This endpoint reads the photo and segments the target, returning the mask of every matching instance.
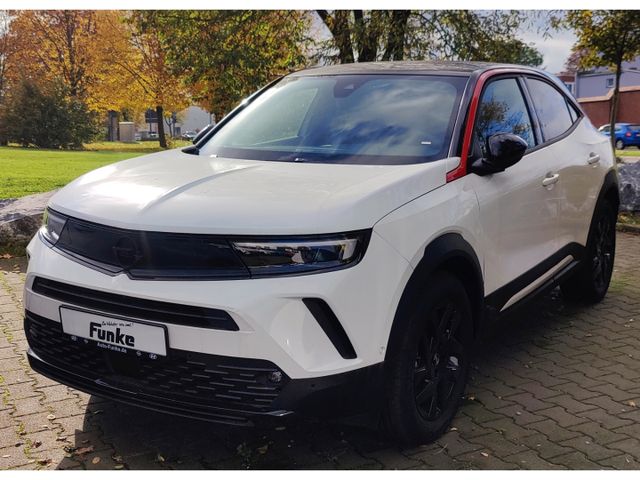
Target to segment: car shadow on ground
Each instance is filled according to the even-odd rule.
[[[82,460],[86,468],[91,468],[96,456],[100,458],[93,468],[127,468],[132,469],[265,468],[284,469],[307,468],[380,468],[379,454],[386,451],[393,457],[408,459],[403,450],[385,440],[375,429],[348,424],[343,421],[325,421],[291,418],[252,427],[233,427],[177,417],[120,404],[92,396],[87,405],[82,430],[76,430],[68,456],[56,468],[70,468],[78,465],[77,460]],[[478,347],[467,391],[468,395],[454,423],[461,431],[465,428],[462,420],[467,409],[484,407],[473,401],[473,391],[482,390],[483,383],[496,380],[484,374],[498,364],[502,368],[526,368],[524,358],[510,359],[522,352],[522,345],[542,348],[558,330],[571,327],[573,316],[585,308],[563,304],[559,289],[537,299],[493,325]],[[423,448],[440,448],[437,443]],[[394,468],[405,468],[399,463]]]

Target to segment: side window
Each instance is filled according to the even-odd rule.
[[[494,81],[488,84],[483,93],[480,102],[475,127],[475,138],[481,148],[483,156],[486,154],[485,150],[488,137],[498,133],[512,133],[518,135],[528,143],[529,147],[533,147],[535,143],[530,117],[520,88],[516,79],[509,78]]]
[[[565,97],[557,90],[549,84],[544,81],[528,78],[527,83],[530,93],[540,124],[545,142],[551,140],[561,135],[565,132],[572,126],[574,122],[567,106]]]
[[[575,122],[579,117],[579,115],[577,111],[573,105],[565,98],[566,104],[569,111],[570,116],[572,123],[576,123]]]

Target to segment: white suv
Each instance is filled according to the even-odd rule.
[[[50,202],[45,225],[27,248],[30,258],[25,291],[26,327],[31,365],[36,371],[80,390],[164,412],[220,422],[250,425],[258,416],[345,415],[372,411],[400,442],[426,442],[440,435],[452,419],[464,390],[473,343],[489,320],[558,283],[567,298],[597,303],[606,293],[612,272],[618,194],[615,161],[607,138],[597,132],[559,81],[544,72],[526,67],[470,63],[403,62],[329,66],[287,75],[248,98],[194,146],[128,160],[87,173],[56,194]]]

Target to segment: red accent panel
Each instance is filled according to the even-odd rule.
[[[482,90],[488,79],[496,75],[507,73],[526,73],[528,72],[516,69],[503,68],[501,69],[494,69],[483,73],[479,76],[474,89],[468,112],[463,140],[460,163],[455,169],[447,172],[446,179],[447,183],[467,175],[467,165],[468,153],[472,138],[474,124]]]

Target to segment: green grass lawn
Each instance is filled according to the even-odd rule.
[[[616,156],[640,156],[640,148],[630,147],[629,147],[624,150],[616,150]]]
[[[133,142],[132,143],[116,142],[98,142],[84,145],[84,151],[43,150],[34,148],[6,147],[0,147],[0,199],[9,198],[16,198],[36,193],[40,193],[64,186],[72,180],[89,171],[111,163],[162,150],[157,141]],[[188,141],[176,140],[170,146],[175,148],[190,145]]]
[[[159,145],[159,141],[140,141],[138,142],[129,143],[121,142],[97,142],[84,145],[85,150],[92,151],[107,151],[130,152],[150,153],[162,150]],[[183,140],[173,140],[169,147],[170,148],[185,147],[193,144],[191,142]]]
[[[142,151],[133,152],[103,151],[73,151],[43,150],[8,147],[0,147],[0,199],[7,198],[15,198],[37,193],[45,192],[65,185],[82,174],[97,168],[111,163],[141,155],[148,152]]]

